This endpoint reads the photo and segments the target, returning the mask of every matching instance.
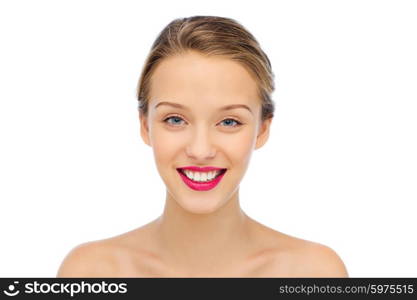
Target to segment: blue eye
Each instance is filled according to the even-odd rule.
[[[242,124],[242,123],[236,120],[229,118],[230,119],[226,119],[221,122],[230,121],[224,124],[231,124],[230,120],[231,121],[236,123],[236,125],[232,126],[225,126],[228,127],[236,127]]]
[[[183,119],[177,116],[172,116],[167,118],[163,121],[171,125],[175,125],[173,126],[180,124],[177,122],[175,122],[175,121],[182,120]],[[174,122],[172,123],[171,123],[167,121],[171,119],[174,120],[175,120]]]
[[[170,116],[163,120],[163,122],[167,123],[174,126],[181,125],[181,121],[184,121],[181,117],[177,116]],[[227,128],[228,127],[237,127],[241,125],[242,125],[242,123],[234,119],[228,118],[229,119],[225,119],[220,123],[225,122]],[[169,120],[172,120],[172,122],[169,122]],[[236,125],[233,125],[234,124]]]

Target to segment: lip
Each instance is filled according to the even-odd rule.
[[[216,187],[222,179],[225,174],[227,170],[227,169],[223,168],[207,167],[202,168],[196,167],[187,167],[183,168],[177,168],[177,171],[180,176],[185,184],[190,188],[197,191],[207,191],[212,189]],[[201,170],[205,170],[207,171],[218,170],[224,170],[224,172],[211,181],[207,182],[200,182],[194,181],[190,179],[184,174],[181,171],[181,169],[186,169],[196,171],[205,172]]]
[[[209,166],[204,167],[192,166],[185,166],[187,167],[176,168],[179,169],[185,169],[198,172],[208,172],[218,170],[222,170],[226,168],[221,168]]]

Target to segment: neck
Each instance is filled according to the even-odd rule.
[[[231,261],[235,261],[238,253],[244,252],[250,244],[249,237],[249,228],[248,224],[249,218],[240,208],[239,201],[238,188],[235,193],[224,206],[212,213],[206,214],[195,214],[185,211],[167,192],[167,196],[164,210],[157,223],[157,228],[160,246],[168,260],[180,266],[188,266],[191,270],[208,269],[218,266],[228,265]]]

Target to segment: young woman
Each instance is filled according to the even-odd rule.
[[[269,59],[251,33],[233,19],[210,16],[196,16],[173,20],[158,36],[145,63],[138,86],[139,116],[142,140],[152,148],[157,169],[166,186],[165,206],[161,215],[151,222],[129,232],[107,239],[87,242],[72,249],[61,265],[58,272],[58,277],[347,277],[347,271],[339,256],[330,248],[321,244],[294,237],[267,227],[251,218],[241,208],[239,202],[239,185],[247,169],[253,151],[261,147],[267,142],[274,109],[271,94],[274,90],[273,76]]]

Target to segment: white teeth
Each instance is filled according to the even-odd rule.
[[[213,180],[221,171],[221,170],[216,171],[204,172],[195,172],[188,170],[183,170],[186,176],[190,179],[194,181],[206,182],[209,181]]]
[[[200,177],[201,173],[199,173],[195,172],[194,175],[194,180],[196,181],[200,181]]]

